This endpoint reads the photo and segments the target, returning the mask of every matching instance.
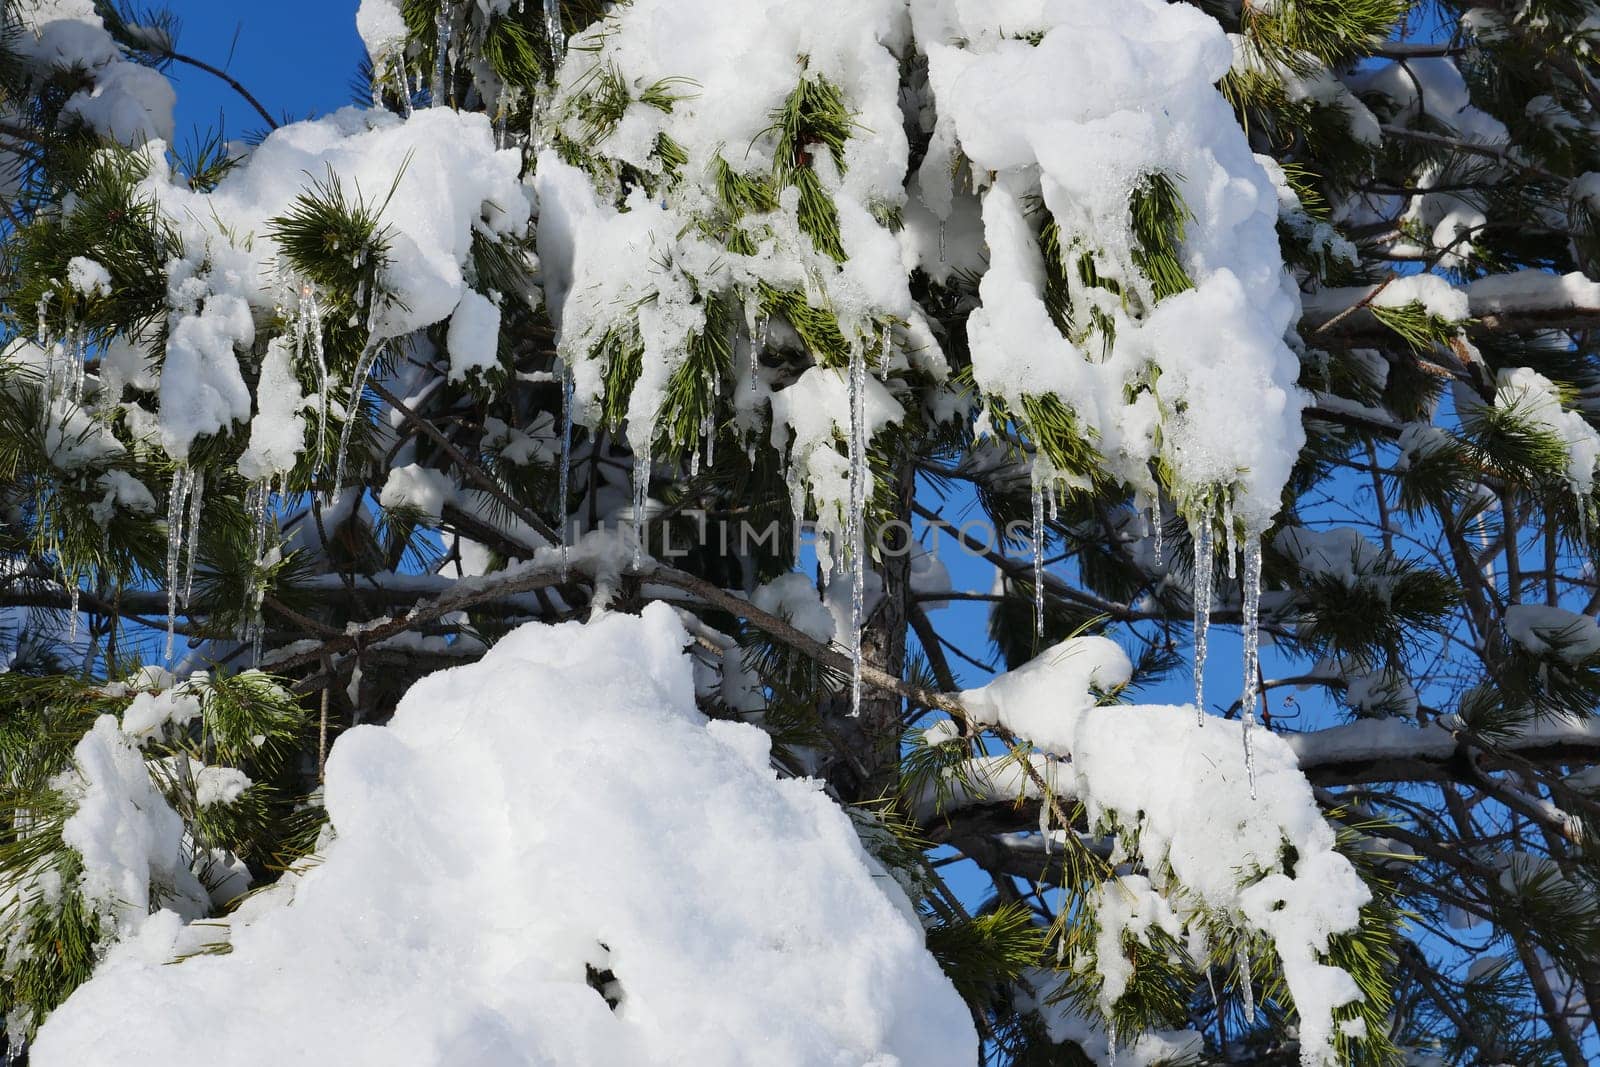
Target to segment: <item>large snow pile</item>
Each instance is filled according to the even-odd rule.
[[[1271,938],[1300,1017],[1302,1063],[1333,1063],[1334,1009],[1361,999],[1351,975],[1324,962],[1332,934],[1354,931],[1371,893],[1351,863],[1335,850],[1335,833],[1324,819],[1290,745],[1270,731],[1256,731],[1252,789],[1238,721],[1198,720],[1191,706],[1095,706],[1099,695],[1127,684],[1133,668],[1122,648],[1104,637],[1071,638],[962,698],[975,720],[1003,725],[1048,752],[1071,758],[1054,774],[1053,788],[1084,803],[1091,823],[1112,817],[1124,833],[1134,833],[1151,878],[1123,877],[1101,889],[1101,926],[1139,934],[1158,920],[1174,934],[1203,940],[1208,917],[1222,916],[1230,924]],[[1115,937],[1104,940],[1096,964],[1105,981],[1101,1007],[1108,1009],[1128,983],[1131,967]]]
[[[389,727],[358,727],[340,738],[327,765],[326,802],[337,833],[317,861],[250,903],[225,927],[182,928],[176,915],[159,912],[45,1023],[31,1054],[37,1067],[100,1062],[162,1066],[194,1056],[198,1038],[210,1063],[473,1064],[690,1064],[969,1065],[978,1046],[966,1009],[933,960],[892,879],[874,869],[842,811],[809,780],[779,780],[768,765],[768,738],[752,726],[707,721],[697,712],[684,632],[669,609],[655,604],[640,617],[610,616],[586,625],[529,625],[508,636],[477,664],[428,676],[408,693]],[[177,946],[193,944],[195,929],[229,940],[232,952],[166,965]],[[141,1023],[128,1029],[129,1005],[137,1005]]]

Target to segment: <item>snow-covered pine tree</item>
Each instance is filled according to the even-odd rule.
[[[233,84],[263,136],[175,149],[169,66],[214,67],[180,51],[173,19],[87,0],[0,0],[0,481],[8,669],[0,679],[0,997],[10,1053],[36,1063],[230,1063],[1584,1064],[1597,1048],[1600,633],[1592,542],[1600,237],[1600,11],[1587,0],[1405,4],[1404,0],[784,0],[363,0],[356,19],[371,58],[358,104],[312,122],[275,122],[268,87]],[[990,591],[956,592],[937,548],[993,572]],[[1207,651],[1210,626],[1241,635],[1243,675]],[[980,612],[1001,665],[971,644]],[[1191,690],[1190,706],[1134,702]]]

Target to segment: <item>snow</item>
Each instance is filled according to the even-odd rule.
[[[216,766],[206,766],[198,770],[195,775],[196,803],[202,808],[214,805],[228,805],[235,801],[253,783],[245,773],[235,768]]]
[[[153,885],[160,890],[160,902],[191,918],[205,913],[207,898],[204,888],[190,870],[184,848],[184,823],[157,791],[137,745],[119,729],[115,717],[104,714],[76,746],[73,756],[74,766],[51,783],[76,806],[62,829],[63,842],[82,856],[83,869],[78,886],[86,899],[120,937],[133,933],[145,922],[151,910]]]
[[[399,6],[394,0],[361,0],[356,15],[356,27],[370,57],[377,63],[404,48],[407,37],[407,28]]]
[[[1015,403],[1024,394],[1058,394],[1094,437],[1106,470],[1138,490],[1151,491],[1148,464],[1158,453],[1171,465],[1181,491],[1237,487],[1239,516],[1252,534],[1268,525],[1301,440],[1298,362],[1283,341],[1300,308],[1284,273],[1275,230],[1278,196],[1214,84],[1231,63],[1231,46],[1215,22],[1189,6],[1148,1],[1129,4],[989,5],[969,0],[913,4],[915,33],[929,60],[929,81],[940,111],[918,181],[931,210],[940,216],[953,194],[948,168],[958,145],[979,172],[996,172],[983,200],[983,222],[991,260],[969,328],[975,379],[984,391]],[[1038,195],[1062,228],[1063,245],[1078,242],[1095,253],[1097,270],[1130,286],[1148,313],[1136,320],[1106,292],[1076,286],[1076,321],[1086,321],[1092,301],[1115,322],[1115,342],[1102,359],[1100,336],[1082,343],[1060,336],[1043,305],[1044,264],[1022,205]],[[1158,171],[1174,177],[1193,217],[1180,253],[1196,289],[1157,302],[1131,260],[1130,196],[1141,182]],[[1153,365],[1161,371],[1153,393],[1134,390]],[[1036,47],[1015,37],[1029,31],[1043,33]],[[1022,113],[1013,106],[1018,97],[1040,102]]]
[[[1553,655],[1570,663],[1579,663],[1600,652],[1600,625],[1590,616],[1578,614],[1562,608],[1528,604],[1513,604],[1506,607],[1502,621],[1507,635],[1529,653],[1538,656]]]
[[[75,256],[68,260],[68,283],[72,290],[87,297],[106,296],[111,295],[111,278],[108,270],[97,261],[81,256]]]
[[[379,505],[387,509],[403,507],[416,511],[428,525],[435,525],[441,520],[444,506],[457,500],[458,490],[453,480],[444,472],[413,463],[402,467],[391,468],[379,496]]]
[[[780,576],[756,589],[750,598],[756,607],[786,620],[797,629],[820,642],[831,643],[837,634],[834,616],[823,602],[811,580],[801,573],[792,572]]]
[[[469,289],[463,293],[460,302],[452,314],[447,333],[447,348],[450,362],[449,375],[450,380],[464,380],[471,371],[486,371],[498,366],[498,348],[501,313],[499,306],[484,295]]]
[[[275,130],[209,193],[193,190],[169,171],[158,143],[145,148],[150,172],[138,188],[157,204],[181,235],[184,255],[168,264],[171,317],[160,391],[161,440],[171,457],[184,459],[196,437],[222,432],[250,418],[251,400],[239,367],[239,356],[274,309],[281,289],[280,258],[270,225],[311,182],[337,174],[346,192],[371,202],[387,199],[381,217],[389,245],[388,260],[378,278],[391,300],[378,306],[370,325],[374,342],[400,336],[447,319],[467,292],[465,272],[474,232],[490,237],[523,234],[529,222],[529,203],[518,181],[517,153],[496,150],[488,117],[437,108],[405,118],[347,108],[321,119],[291,124]]]
[[[151,740],[160,740],[167,725],[183,727],[201,713],[201,701],[195,696],[176,688],[168,688],[159,691],[138,693],[124,711],[121,727],[122,731],[141,745]]]
[[[1017,990],[1020,1009],[1037,1012],[1044,1022],[1048,1036],[1056,1043],[1070,1042],[1077,1045],[1092,1063],[1122,1064],[1126,1067],[1159,1067],[1164,1064],[1185,1063],[1197,1058],[1204,1051],[1204,1036],[1195,1030],[1156,1030],[1129,1036],[1119,1035],[1114,1054],[1102,1020],[1083,1015],[1076,1011],[1070,998],[1051,999],[1060,980],[1050,972],[1031,968]]]
[[[685,634],[669,607],[652,604],[641,617],[607,615],[590,624],[528,625],[503,638],[479,663],[431,675],[410,690],[388,727],[358,726],[340,736],[328,760],[325,798],[335,831],[316,859],[209,931],[232,950],[166,965],[180,925],[160,916],[148,924],[141,951],[115,954],[46,1021],[30,1054],[37,1067],[95,1062],[114,1040],[120,1065],[164,1065],[192,1054],[195,1033],[206,1033],[207,1060],[221,1067],[258,1063],[265,1047],[281,1060],[351,1063],[743,1064],[757,1048],[763,1063],[967,1065],[977,1058],[977,1039],[965,1007],[924,947],[922,931],[902,910],[894,880],[875,873],[847,817],[812,781],[778,778],[760,756],[767,738],[752,726],[708,722],[697,712]],[[613,972],[621,1002],[614,1012],[585,979],[586,967]],[[141,1026],[128,1030],[129,1004],[138,1004]]]
[[[1566,479],[1573,493],[1581,499],[1589,495],[1593,487],[1596,464],[1600,461],[1600,433],[1580,413],[1563,405],[1560,391],[1554,383],[1528,366],[1501,370],[1496,377],[1495,406],[1553,438],[1563,446],[1567,453]]]
[[[1600,307],[1600,284],[1577,272],[1560,275],[1533,269],[1489,275],[1471,282],[1467,290],[1473,315],[1480,317],[1507,312],[1551,311],[1592,309]]]
[[[304,413],[307,400],[294,373],[292,348],[288,338],[278,337],[269,342],[263,359],[256,393],[257,415],[251,423],[249,444],[235,465],[246,479],[256,481],[287,473],[292,470],[305,446],[306,420]]]
[[[1242,723],[1212,718],[1198,724],[1192,707],[1096,706],[1097,691],[1130,677],[1131,663],[1115,644],[1103,638],[1075,638],[1062,643],[980,689],[963,694],[963,702],[976,721],[1000,725],[1032,740],[1036,747],[1071,759],[1061,767],[1060,791],[1084,803],[1092,825],[1108,815],[1137,833],[1141,855],[1152,872],[1169,864],[1172,884],[1152,884],[1165,896],[1182,930],[1203,924],[1202,908],[1271,938],[1301,1017],[1302,1061],[1309,1065],[1333,1064],[1334,1009],[1360,998],[1351,976],[1320,961],[1331,935],[1355,929],[1370,892],[1351,864],[1334,849],[1335,839],[1288,744],[1271,731],[1254,730],[1253,787],[1245,766]],[[1119,963],[1100,960],[1101,973],[1115,989]],[[1295,851],[1293,874],[1284,868],[1285,844]]]
[[[62,106],[63,116],[75,116],[97,132],[128,146],[153,141],[171,142],[174,128],[173,113],[176,97],[170,81],[159,71],[125,60],[92,4],[79,0],[38,0],[13,6],[12,14],[20,19],[21,32],[8,42],[22,61],[25,71],[39,77],[64,68],[83,72],[92,85],[71,95]]]
[[[1400,308],[1418,303],[1429,316],[1448,322],[1457,322],[1470,317],[1470,307],[1467,293],[1455,287],[1438,275],[1424,273],[1392,278],[1369,302],[1375,307]]]

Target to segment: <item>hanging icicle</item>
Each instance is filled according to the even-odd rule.
[[[652,466],[650,447],[647,443],[643,449],[635,454],[632,484],[632,510],[631,515],[635,536],[632,566],[637,569],[642,565],[645,541],[647,534],[646,526],[648,499],[648,487]]]
[[[572,436],[573,424],[573,378],[564,360],[562,364],[561,453],[558,490],[561,519],[560,539],[561,543],[561,572],[564,581],[568,572],[571,541],[570,490]]]
[[[1203,726],[1205,722],[1204,681],[1211,610],[1214,562],[1211,502],[1208,497],[1198,513],[1189,517],[1194,539],[1193,587],[1192,592],[1194,640],[1193,675],[1198,724]]]
[[[1235,526],[1233,494],[1228,492],[1223,498],[1222,516],[1224,528],[1227,575],[1230,580],[1238,580],[1237,559],[1238,549]]]
[[[1032,519],[1031,539],[1033,574],[1035,636],[1042,639],[1044,631],[1044,555],[1045,533],[1044,490],[1040,467],[1042,462],[1036,452],[1030,468]]]
[[[552,70],[560,65],[566,53],[566,40],[560,7],[560,0],[544,0],[544,10],[545,26],[550,46],[552,62]]]
[[[1242,702],[1244,751],[1251,798],[1255,798],[1255,774],[1252,734],[1256,724],[1256,709],[1259,693],[1259,606],[1261,578],[1262,549],[1258,538],[1249,537],[1244,546],[1244,561],[1242,619],[1244,654],[1244,680]]]
[[[1244,1018],[1247,1025],[1251,1025],[1255,1022],[1256,1009],[1254,995],[1251,959],[1247,941],[1241,939],[1237,953]]]
[[[360,356],[352,376],[352,387],[338,446],[335,462],[335,473],[332,489],[333,494],[339,492],[343,486],[349,444],[356,424],[359,419],[361,400],[368,380],[378,357],[380,344],[370,339]]]
[[[1154,562],[1157,567],[1164,566],[1164,516],[1160,499],[1158,494],[1152,507],[1150,523],[1153,540],[1153,550]]]
[[[849,459],[849,508],[845,551],[849,553],[851,565],[851,620],[850,651],[852,666],[851,699],[851,716],[859,715],[861,693],[862,642],[861,637],[865,612],[865,581],[866,557],[865,516],[868,478],[867,435],[865,402],[867,386],[865,349],[858,339],[851,347],[849,371],[850,422]]]
[[[169,503],[167,521],[167,571],[168,603],[165,657],[169,661],[173,656],[176,613],[177,615],[181,554],[184,540],[186,508],[190,483],[190,471],[186,465],[180,465],[174,469],[169,495]]]
[[[317,430],[315,453],[317,470],[321,468],[325,452],[329,398],[329,379],[320,323],[320,309],[315,290],[308,282],[301,282],[294,326],[296,359],[309,358],[314,364],[318,377],[318,397]]]
[[[76,573],[66,577],[69,593],[69,643],[75,643],[78,634],[80,621],[79,616],[81,590],[80,585],[80,578]]]
[[[449,14],[449,6],[441,3],[436,18],[436,35],[434,65],[429,89],[430,95],[430,106],[435,107],[445,106],[447,102],[446,76],[447,68],[447,57],[450,43],[451,29]]]
[[[185,537],[187,554],[182,601],[186,607],[191,598],[197,559],[203,501],[204,483],[204,472],[200,470],[192,470],[189,481],[187,512],[187,529]]]

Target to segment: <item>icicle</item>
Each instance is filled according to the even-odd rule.
[[[188,493],[186,542],[187,548],[187,558],[182,599],[186,607],[191,597],[194,575],[196,567],[203,500],[204,484],[204,471],[191,471]]]
[[[1255,773],[1252,734],[1256,724],[1256,706],[1259,688],[1259,607],[1262,551],[1259,538],[1247,538],[1244,551],[1243,602],[1244,687],[1242,699],[1244,751],[1251,798],[1255,798]]]
[[[632,518],[635,534],[635,542],[633,556],[633,567],[638,568],[642,564],[646,534],[646,512],[648,497],[648,486],[652,465],[648,442],[642,450],[635,453],[632,487]]]
[[[1247,1025],[1253,1025],[1256,1012],[1253,985],[1251,960],[1247,942],[1241,940],[1238,951],[1238,964],[1241,976],[1240,982],[1244,1017]]]
[[[750,392],[752,399],[756,397],[759,384],[760,354],[765,348],[768,340],[769,318],[763,317],[751,347],[749,356]]]
[[[1157,567],[1164,566],[1164,516],[1158,493],[1151,512],[1151,523],[1152,529],[1154,562]]]
[[[851,619],[850,652],[852,664],[851,715],[856,716],[860,711],[862,658],[861,635],[865,612],[865,581],[866,559],[865,516],[868,478],[865,398],[867,394],[865,348],[859,340],[851,346],[849,370],[850,428],[849,453],[849,512],[847,516],[845,549],[851,562]]]
[[[81,591],[77,574],[68,577],[69,589],[69,643],[75,643],[79,628],[79,612]]]
[[[572,432],[573,426],[572,418],[573,382],[570,370],[563,360],[562,369],[562,436],[558,494],[561,519],[561,572],[564,580],[568,572],[571,540],[570,491]]]
[[[355,425],[359,418],[360,402],[377,357],[380,345],[369,339],[353,372],[351,398],[345,414],[345,421],[341,432],[335,464],[335,474],[332,489],[334,493],[339,492],[343,485],[346,468],[347,452]]]
[[[786,482],[789,493],[793,527],[792,542],[793,556],[799,557],[802,546],[805,518],[805,509],[807,497],[807,489],[798,469],[794,464],[792,455],[786,473]]]
[[[1044,490],[1040,469],[1040,461],[1036,453],[1031,468],[1032,536],[1032,550],[1035,634],[1037,638],[1042,638],[1044,630],[1044,549],[1045,535]]]
[[[946,226],[945,221],[941,220],[938,227],[938,261],[942,264],[946,262],[945,244],[946,236]]]
[[[400,107],[405,110],[405,118],[411,118],[411,72],[405,68],[405,48],[400,48],[395,55],[395,73],[400,81],[397,92],[400,97]]]
[[[1118,1038],[1116,1024],[1114,1018],[1108,1018],[1106,1030],[1107,1038],[1107,1067],[1115,1067],[1117,1059],[1117,1044]]]
[[[706,417],[703,433],[705,445],[705,464],[708,469],[714,466],[716,433],[716,423],[713,415],[709,412]]]
[[[1039,830],[1042,839],[1044,854],[1048,857],[1051,853],[1052,837],[1051,839],[1052,817],[1050,799],[1048,795],[1042,799],[1040,807]]]
[[[445,106],[447,94],[445,87],[447,63],[447,54],[450,42],[451,28],[447,5],[441,3],[436,19],[436,40],[434,64],[430,86],[430,107]]]
[[[1227,560],[1227,575],[1230,580],[1236,580],[1238,576],[1236,563],[1238,550],[1235,527],[1233,503],[1233,497],[1231,493],[1223,495],[1223,520],[1225,536],[1225,553]]]
[[[295,323],[296,355],[309,354],[314,361],[318,377],[318,404],[316,449],[315,453],[318,470],[325,454],[329,394],[328,370],[320,325],[320,309],[314,289],[307,283],[301,284]]]
[[[1194,536],[1193,601],[1194,648],[1193,675],[1198,724],[1203,726],[1205,722],[1204,681],[1212,596],[1213,574],[1213,542],[1211,505],[1208,500],[1199,514],[1189,517]]]
[[[890,360],[892,349],[892,327],[886,323],[881,326],[880,345],[880,360],[879,375],[880,381],[887,381],[890,373]]]
[[[169,507],[167,521],[167,570],[168,604],[165,656],[169,661],[173,654],[179,578],[179,566],[184,534],[184,521],[189,483],[189,468],[181,465],[174,470],[169,496]]]
[[[559,66],[566,53],[566,39],[561,17],[560,0],[544,0],[544,13],[546,29],[550,45],[553,64]]]

